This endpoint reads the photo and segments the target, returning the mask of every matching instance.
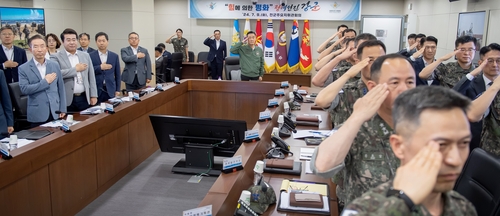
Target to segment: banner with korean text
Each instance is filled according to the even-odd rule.
[[[276,0],[259,0],[254,4],[248,0],[222,0],[218,1],[208,0],[188,0],[188,6],[189,10],[188,14],[188,18],[206,19],[270,19],[301,20],[326,20],[331,21],[335,20],[342,21],[349,21],[360,20],[361,10],[361,0],[338,0],[334,1],[328,0],[288,0],[281,4]]]

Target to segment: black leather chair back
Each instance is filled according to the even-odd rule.
[[[183,58],[183,54],[179,52],[175,52],[177,53],[172,53],[172,60],[171,67],[172,69],[170,75],[170,81],[174,81],[175,77],[179,77],[180,80],[181,78],[182,62]]]
[[[188,50],[189,62],[195,62],[194,55],[195,57],[194,52],[190,51],[189,51]]]
[[[212,73],[211,72],[211,64],[208,60],[207,61],[209,52],[199,52],[197,58],[197,62],[206,62],[208,67],[208,74]]]
[[[22,94],[18,81],[13,83],[9,83],[8,88],[9,88],[9,92],[14,110],[14,114],[16,118],[21,119],[26,119],[27,117],[27,108],[28,96]]]
[[[169,82],[170,78],[171,64],[172,59],[167,57],[168,56],[164,56],[162,62],[161,69],[162,67],[162,74],[157,74],[162,80],[160,80],[160,82],[157,81],[157,83],[161,83],[165,82]]]
[[[479,216],[498,216],[500,209],[500,159],[488,153],[484,150],[480,148],[475,148],[470,154],[461,174],[456,183],[454,190],[461,194],[474,204],[474,205]]]
[[[228,56],[230,57],[226,57],[225,62],[225,67],[226,79],[228,80],[232,80],[231,77],[231,71],[234,70],[240,70],[239,57],[240,56]]]

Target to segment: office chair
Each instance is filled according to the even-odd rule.
[[[162,65],[163,71],[163,75],[162,73],[159,77],[164,80],[160,80],[162,84],[164,82],[168,82],[170,81],[171,73],[170,75],[172,68],[171,70],[171,66],[172,58],[170,54],[169,58],[166,56],[163,57]],[[158,77],[158,74],[157,75]]]
[[[183,53],[177,52],[173,53],[172,54],[172,59],[170,75],[170,80],[168,81],[174,81],[175,77],[177,77],[180,79],[181,79],[182,63],[183,57]]]
[[[28,96],[23,94],[22,93],[18,82],[13,82],[15,83],[9,83],[8,87],[10,96],[14,110],[15,130],[19,130],[24,129],[25,125],[28,128],[29,124],[27,120],[27,108]]]
[[[480,148],[475,148],[471,153],[464,167],[460,176],[457,180],[454,190],[456,191],[468,199],[476,208],[478,215],[485,216],[497,216],[500,210],[500,185],[499,181],[500,177],[500,159],[488,153],[484,150]]]
[[[234,79],[231,75],[231,71],[241,70],[240,69],[239,60],[239,56],[230,56],[225,58],[225,69],[226,79],[229,80],[239,80],[242,78],[238,77],[234,77]]]
[[[189,62],[195,62],[194,55],[195,57],[194,52],[190,51],[188,51],[188,52]]]
[[[197,62],[206,62],[208,67],[208,74],[210,78],[211,72],[211,64],[208,60],[207,61],[209,52],[199,52],[197,58]]]

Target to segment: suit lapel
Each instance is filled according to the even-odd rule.
[[[65,63],[68,67],[69,68],[71,68],[71,61],[70,63],[69,59],[67,55],[67,52],[64,50],[57,53],[61,56],[61,57]]]
[[[42,78],[40,72],[36,66],[36,65],[32,59],[29,64],[31,71],[40,79],[38,80],[42,80]],[[46,75],[48,70],[49,72],[48,65],[48,64],[46,64]]]
[[[474,90],[477,91],[476,94],[480,94],[484,92],[486,89],[484,82],[484,79],[482,73],[477,77],[477,78],[473,80],[475,86]]]
[[[0,53],[0,58],[1,62],[4,62],[8,60],[5,54],[5,52],[3,46],[0,45],[0,50],[1,48]]]

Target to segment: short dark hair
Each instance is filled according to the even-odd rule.
[[[12,30],[10,31],[14,32],[13,28],[9,25],[5,25],[7,26],[4,26],[0,28],[0,32],[4,31],[5,30]]]
[[[480,51],[480,58],[482,59],[485,55],[487,53],[493,50],[500,51],[500,45],[496,43],[492,43],[488,45],[481,48]]]
[[[138,38],[139,36],[139,34],[135,32],[130,32],[128,35],[128,37],[131,37],[129,36],[133,34],[137,35]]]
[[[355,32],[354,33],[356,37],[357,33],[354,29],[347,29],[342,32],[342,37],[344,37],[345,33],[351,32]]]
[[[473,43],[475,47],[477,43],[477,39],[471,36],[462,36],[458,38],[455,41],[455,48],[456,48],[461,44],[470,43],[468,42],[473,42]]]
[[[61,45],[61,41],[59,39],[55,34],[51,33],[50,33],[45,36],[45,40],[47,44],[48,47],[48,41],[49,37],[52,37],[56,42],[56,49],[59,49]]]
[[[215,31],[214,29],[214,34],[217,32],[221,33],[220,32],[220,30],[216,29]]]
[[[361,34],[356,36],[355,41],[355,47],[358,47],[359,43],[360,40],[364,40],[368,41],[373,40],[377,40],[377,39],[373,34],[367,33],[363,33]]]
[[[351,42],[354,42],[355,40],[355,38],[348,38],[346,39],[345,39],[341,42],[346,45],[347,45]]]
[[[180,28],[179,28],[175,30],[177,31],[175,32],[180,31],[181,31],[182,34],[183,32],[184,31]]]
[[[363,51],[364,48],[378,46],[382,47],[384,51],[385,54],[386,52],[386,47],[384,43],[382,41],[378,40],[369,40],[365,42],[364,42],[357,47],[357,56],[359,60],[363,60],[361,58]]]
[[[417,35],[413,33],[411,34],[409,34],[407,38],[410,39],[415,39]]]
[[[432,36],[428,36],[426,37],[421,39],[420,41],[420,45],[423,46],[426,41],[433,42],[435,42],[436,46],[438,43],[438,39],[436,37]]]
[[[161,54],[163,50],[162,47],[157,46],[156,48],[155,46],[155,51],[157,51]]]
[[[253,31],[248,31],[246,35],[248,37],[249,34],[254,34],[255,35],[257,34]]]
[[[343,27],[347,29],[350,27],[346,26],[348,25],[342,24],[337,27],[337,31],[339,31],[339,29]]]
[[[77,37],[75,38],[78,38],[78,34],[75,30],[70,28],[66,28],[60,35],[60,38],[63,43],[64,41],[64,35],[70,34],[69,35],[73,34]]]
[[[47,43],[45,39],[42,35],[38,34],[35,35],[29,38],[28,43],[28,44],[31,49],[31,44],[33,40],[40,39],[44,41],[46,46],[47,44]]]
[[[81,33],[78,37],[79,39],[83,36],[87,36],[87,39],[90,40],[90,35],[89,34],[84,32],[85,33]]]
[[[104,32],[98,32],[95,36],[95,41],[97,41],[98,37],[102,36],[106,37],[105,38],[107,42],[109,40],[108,35]]]
[[[403,59],[412,65],[408,60],[407,58],[402,55],[398,53],[392,53],[394,54],[390,54],[378,57],[373,63],[371,66],[370,71],[370,79],[377,82],[380,76],[382,66],[384,62],[390,59]]]
[[[427,35],[421,33],[416,35],[416,39],[421,38],[425,38],[426,36]]]
[[[465,116],[471,102],[469,99],[461,94],[449,88],[440,86],[418,86],[418,87],[408,90],[400,94],[395,100],[393,104],[392,113],[393,122],[395,133],[405,136],[410,134],[403,134],[406,132],[413,132],[420,124],[420,116],[422,112],[428,109],[439,110],[450,110],[454,108],[459,108],[463,111]],[[405,130],[401,131],[402,127]]]
[[[158,47],[162,47],[160,48],[166,49],[166,45],[164,43],[160,43],[156,46]]]

